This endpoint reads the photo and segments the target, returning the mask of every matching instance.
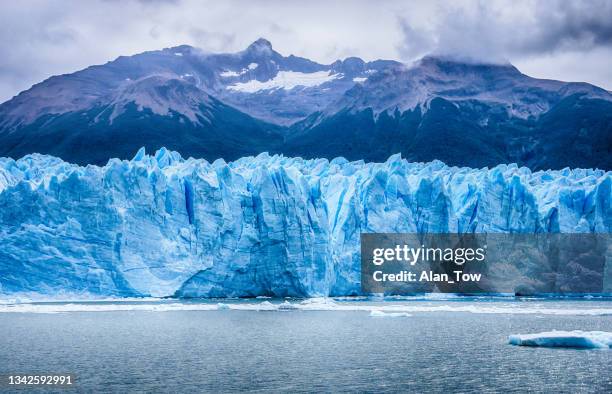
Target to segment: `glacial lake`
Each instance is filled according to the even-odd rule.
[[[72,373],[76,379],[75,391],[98,392],[152,391],[175,392],[230,392],[247,390],[265,392],[526,392],[584,392],[603,393],[612,391],[612,350],[519,347],[508,344],[508,335],[557,330],[587,330],[612,331],[612,301],[584,300],[508,300],[492,298],[451,299],[436,300],[423,299],[349,300],[227,300],[205,301],[150,300],[122,302],[27,304],[0,304],[0,374],[51,373]],[[379,310],[382,317],[370,316],[371,310]]]

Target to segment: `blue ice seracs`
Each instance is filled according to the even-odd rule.
[[[500,165],[491,169],[451,168],[441,162],[409,163],[396,154],[383,163],[349,162],[341,158],[308,160],[263,154],[231,162],[188,159],[162,148],[153,157],[140,150],[132,161],[110,160],[106,166],[77,166],[49,156],[33,154],[18,160],[0,158],[0,294],[29,293],[44,294],[83,294],[127,296],[223,297],[228,296],[315,296],[360,294],[360,232],[608,232],[612,231],[611,172],[588,169],[532,172],[514,165]]]

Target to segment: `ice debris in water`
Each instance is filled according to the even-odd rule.
[[[264,154],[231,162],[184,159],[177,153],[162,148],[150,157],[142,148],[131,161],[112,159],[104,166],[80,167],[50,156],[32,154],[18,160],[0,157],[0,294],[35,293],[52,296],[60,292],[123,297],[252,297],[256,296],[299,297],[360,295],[360,232],[406,233],[423,232],[612,232],[611,173],[600,170],[584,169],[533,172],[512,164],[480,169],[450,167],[440,162],[410,163],[396,154],[383,163],[350,162],[342,158],[309,160]],[[531,277],[528,264],[516,268],[515,276]]]
[[[531,334],[518,334],[509,336],[509,343],[513,345],[522,346],[547,347],[585,348],[599,348],[608,349],[612,348],[612,332],[596,331],[585,331],[576,330],[572,331],[554,331]]]
[[[411,314],[403,312],[386,312],[379,310],[373,310],[369,313],[371,317],[393,317],[391,318],[398,317],[408,317],[412,316]]]
[[[285,301],[285,302],[279,305],[278,306],[278,310],[285,311],[298,310],[299,308],[295,305],[287,301]]]
[[[462,313],[485,314],[580,316],[612,316],[612,309],[599,307],[575,307],[522,302],[518,303],[514,302],[482,303],[451,302],[447,304],[439,303],[391,303],[384,305],[374,304],[365,300],[359,302],[347,300],[338,302],[328,299],[320,298],[298,302],[272,302],[268,301],[256,302],[249,300],[228,300],[224,303],[208,302],[183,302],[176,300],[142,299],[126,298],[125,301],[117,300],[77,302],[28,302],[24,303],[14,302],[0,303],[0,313],[58,313],[81,312],[114,311],[225,311],[285,311],[289,310],[310,311],[330,311],[370,313],[374,317],[402,317],[417,313]]]

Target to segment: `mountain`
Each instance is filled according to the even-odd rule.
[[[429,55],[412,65],[386,60],[368,62],[352,57],[326,65],[293,55],[284,56],[274,50],[269,40],[259,39],[240,52],[216,54],[185,45],[128,56],[70,74],[51,77],[0,105],[0,155],[17,158],[33,152],[52,154],[78,164],[104,164],[110,157],[129,158],[142,146],[152,151],[164,146],[188,156],[213,160],[220,158],[231,160],[265,151],[309,158],[342,156],[353,160],[380,161],[395,153],[400,153],[410,161],[441,160],[451,165],[481,167],[513,162],[535,169],[574,167],[612,169],[612,94],[593,85],[536,79],[526,76],[510,64],[485,64]]]
[[[510,233],[541,234],[548,233],[610,233],[612,229],[612,173],[599,170],[532,171],[512,165],[500,165],[490,170],[450,167],[440,162],[411,163],[395,155],[383,163],[349,162],[343,158],[308,160],[263,154],[231,162],[184,159],[177,153],[163,149],[150,157],[141,149],[132,161],[109,160],[108,165],[80,167],[50,156],[35,154],[16,160],[0,157],[0,296],[24,293],[69,298],[73,295],[210,297],[248,296],[336,296],[360,294],[360,233],[383,233]],[[603,246],[609,249],[610,241],[584,245],[601,260],[582,253],[578,259],[570,259],[557,248],[551,254],[564,256],[558,266],[543,265],[537,256],[546,251],[513,246],[501,249],[505,257],[497,266],[487,260],[493,284],[523,292],[526,284],[534,292],[572,292],[586,284],[593,292],[612,291],[612,271]],[[436,291],[436,285],[415,284],[414,291]]]
[[[350,89],[336,102],[293,126],[294,132],[288,135],[285,151],[289,154],[299,154],[308,157],[330,157],[341,155],[350,159],[385,160],[390,152],[400,152],[410,161],[427,161],[438,159],[453,165],[480,167],[512,162],[538,169],[570,167],[585,167],[612,168],[612,95],[607,91],[585,83],[568,83],[530,78],[510,65],[470,64],[442,58],[426,57],[410,68],[402,65],[385,69]],[[324,137],[326,145],[317,144]]]
[[[107,103],[95,103],[90,107],[59,114],[47,114],[0,136],[6,154],[18,157],[33,152],[51,154],[79,164],[105,164],[111,155],[123,158],[131,158],[142,145],[153,150],[167,146],[189,156],[211,159],[222,157],[233,159],[266,151],[273,151],[283,143],[282,127],[267,123],[252,117],[216,99],[191,84],[178,79],[158,76],[151,76],[137,81],[122,89]]]

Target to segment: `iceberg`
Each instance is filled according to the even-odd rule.
[[[480,169],[450,167],[441,162],[411,163],[394,154],[384,163],[350,162],[342,158],[308,160],[264,153],[230,162],[185,158],[163,148],[149,156],[142,148],[131,161],[112,159],[104,166],[77,166],[48,155],[32,154],[17,160],[0,157],[0,294],[7,296],[21,294],[127,297],[316,297],[360,295],[360,233],[402,233],[429,232],[608,233],[612,231],[612,173],[594,169],[570,169],[534,172],[512,164]],[[612,289],[612,267],[606,267],[607,289]]]
[[[612,332],[594,331],[585,331],[576,330],[572,331],[555,331],[521,335],[509,335],[509,344],[520,346],[545,347],[587,348],[598,349],[596,348],[608,349],[612,348]]]

